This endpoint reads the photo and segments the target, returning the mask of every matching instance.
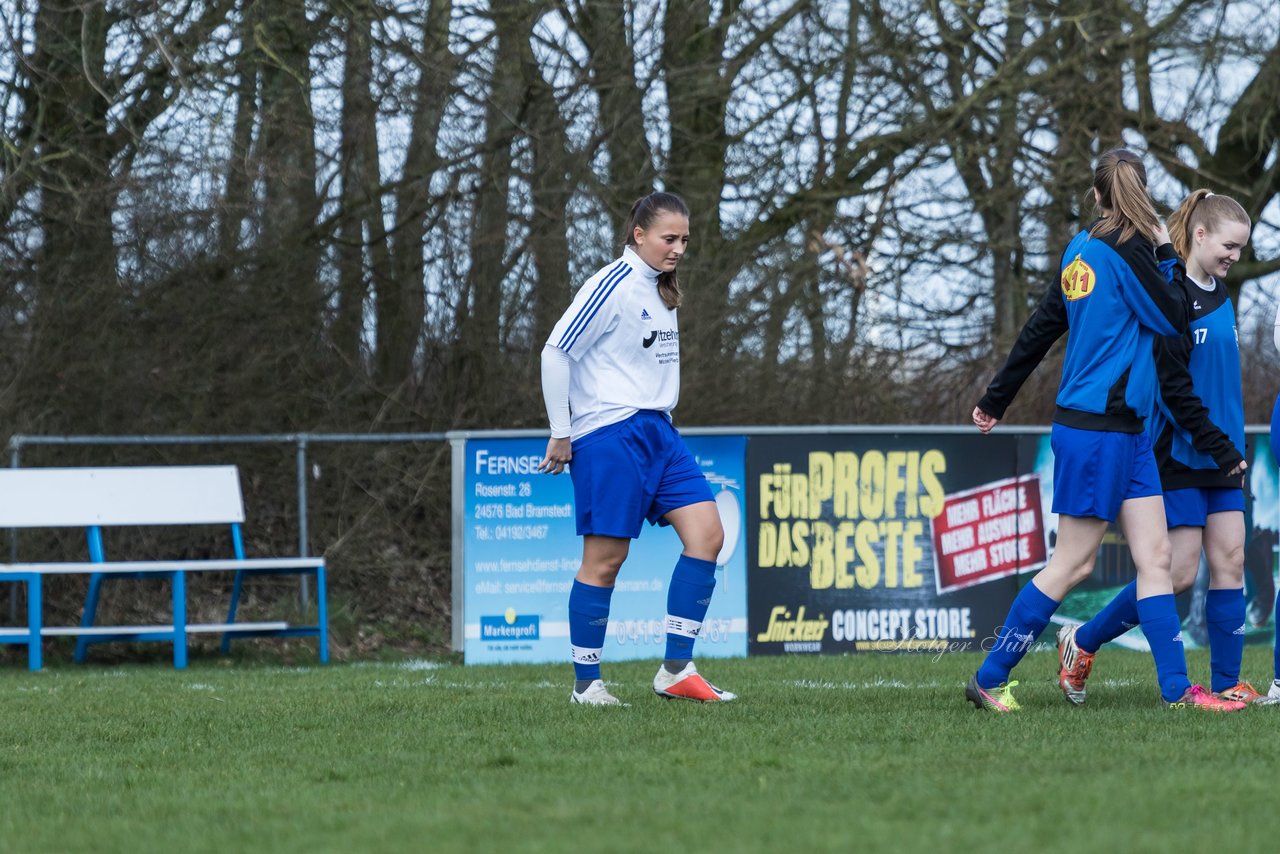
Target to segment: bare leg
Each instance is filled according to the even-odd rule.
[[[1243,586],[1245,529],[1243,513],[1238,510],[1209,514],[1204,531],[1204,551],[1209,564],[1211,577],[1210,589],[1235,589]]]
[[[1090,575],[1096,561],[1097,553],[1108,524],[1105,520],[1089,517],[1076,517],[1061,515],[1059,521],[1057,544],[1047,566],[1034,577],[1034,584],[1045,594],[1059,603],[1076,586]]]
[[[1177,594],[1191,588],[1195,581],[1199,565],[1201,551],[1204,540],[1204,529],[1193,526],[1180,526],[1168,531],[1171,549],[1171,577],[1172,591]]]
[[[712,502],[699,502],[669,511],[665,516],[682,541],[684,554],[700,559],[714,561],[723,545],[724,534],[716,504]]]
[[[582,563],[576,577],[579,582],[598,587],[613,587],[620,569],[629,552],[630,539],[595,535],[586,535],[583,539],[583,554]]]
[[[1130,550],[1137,569],[1137,600],[1154,596],[1174,593],[1170,574],[1171,558],[1171,548],[1162,495],[1125,500],[1121,507],[1118,522],[1129,544]]]

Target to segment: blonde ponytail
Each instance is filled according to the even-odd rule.
[[[1251,228],[1251,220],[1244,208],[1234,198],[1215,194],[1207,189],[1201,188],[1192,192],[1169,217],[1167,227],[1175,250],[1180,257],[1187,260],[1191,251],[1193,235],[1197,227],[1204,227],[1207,232],[1214,232],[1225,222],[1237,222]]]
[[[1150,242],[1161,224],[1147,190],[1147,175],[1141,160],[1135,153],[1126,149],[1113,149],[1099,157],[1094,174],[1094,187],[1098,195],[1098,204],[1104,215],[1091,231],[1092,236],[1099,237],[1119,232],[1117,242],[1125,243],[1139,233]]]

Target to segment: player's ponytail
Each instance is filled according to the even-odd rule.
[[[674,213],[689,218],[689,211],[683,200],[675,194],[663,192],[654,192],[634,202],[627,222],[625,243],[629,246],[635,246],[634,232],[636,228],[648,230],[661,212]],[[676,271],[659,272],[657,287],[661,298],[668,309],[678,308],[682,300],[682,293]]]
[[[1204,227],[1207,232],[1214,233],[1224,222],[1236,222],[1252,227],[1250,216],[1234,198],[1215,194],[1201,187],[1190,194],[1169,217],[1167,226],[1174,249],[1181,258],[1188,259],[1192,246],[1192,239],[1197,227]]]
[[[1147,175],[1141,160],[1134,152],[1122,148],[1108,151],[1099,158],[1095,168],[1093,185],[1098,195],[1098,204],[1104,215],[1090,232],[1095,238],[1119,232],[1118,242],[1123,244],[1139,233],[1150,242],[1161,225],[1147,190]]]

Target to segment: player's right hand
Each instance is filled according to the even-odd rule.
[[[549,439],[544,458],[537,468],[538,471],[555,475],[562,473],[572,457],[571,442],[570,437],[558,438],[553,437]]]
[[[989,433],[994,427],[998,423],[999,419],[989,414],[977,407],[973,410],[972,418],[974,423],[983,434]]]
[[[1156,247],[1166,244],[1171,243],[1171,239],[1165,223],[1161,222],[1153,236],[1153,240]]]

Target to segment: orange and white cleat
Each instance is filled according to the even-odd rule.
[[[1256,690],[1249,682],[1242,680],[1232,687],[1215,693],[1216,697],[1223,700],[1235,701],[1247,704],[1259,704],[1268,705],[1273,704],[1267,702],[1268,696]]]
[[[1232,700],[1221,699],[1199,685],[1192,685],[1179,700],[1169,703],[1167,708],[1178,710],[1190,708],[1199,708],[1207,711],[1222,712],[1233,712],[1242,710],[1246,707],[1245,703]]]
[[[723,702],[735,700],[737,695],[718,688],[698,674],[694,663],[690,660],[678,674],[671,674],[661,665],[654,678],[653,687],[656,694],[666,699],[677,698],[693,700],[699,702]]]
[[[1057,643],[1060,656],[1060,667],[1058,677],[1059,686],[1069,702],[1075,705],[1084,705],[1086,698],[1085,684],[1092,670],[1094,655],[1079,648],[1075,642],[1076,626],[1064,626],[1057,632]]]

